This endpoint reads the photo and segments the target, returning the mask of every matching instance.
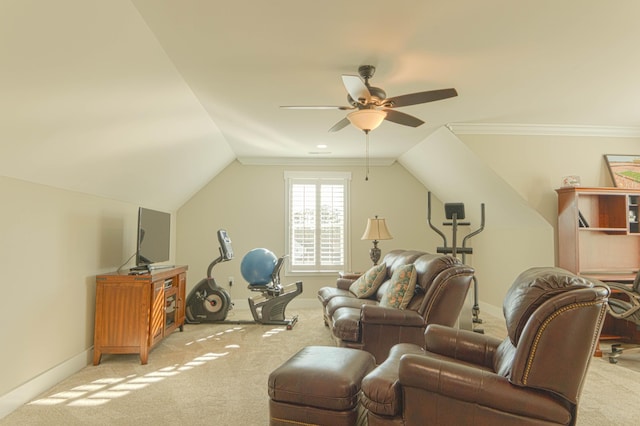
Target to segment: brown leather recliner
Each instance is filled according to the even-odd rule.
[[[364,350],[374,355],[378,364],[384,361],[393,345],[403,342],[421,344],[427,324],[455,325],[458,319],[473,278],[474,270],[454,257],[411,250],[393,250],[384,257],[383,261],[386,265],[386,275],[383,282],[375,294],[365,299],[358,298],[349,291],[349,287],[356,279],[339,278],[336,287],[324,287],[319,290],[318,296],[323,305],[325,324],[331,328],[333,336],[338,346]],[[414,264],[417,275],[416,290],[407,307],[402,309],[381,306],[379,302],[390,283],[395,270],[406,264]]]
[[[578,403],[588,367],[596,347],[606,311],[609,288],[600,282],[595,283],[558,268],[532,268],[518,276],[506,296],[503,306],[508,335],[504,340],[472,332],[435,325],[428,326],[425,332],[425,349],[411,344],[394,345],[387,360],[363,378],[361,403],[366,407],[369,426],[392,424],[412,425],[575,425]]]

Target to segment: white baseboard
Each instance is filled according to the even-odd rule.
[[[480,315],[481,317],[483,312],[484,312],[501,320],[504,316],[502,309],[502,307],[498,307],[481,301],[479,303],[480,311]]]
[[[92,348],[83,352],[39,375],[22,385],[4,395],[0,396],[0,419],[6,416],[16,409],[32,400],[39,395],[73,374],[77,372],[88,365],[92,362]]]

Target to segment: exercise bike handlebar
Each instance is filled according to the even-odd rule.
[[[208,267],[207,272],[207,278],[210,279],[212,278],[211,274],[214,267],[216,264],[230,260],[231,260],[224,255],[223,252],[222,248],[219,248],[220,254],[220,256],[212,261]]]

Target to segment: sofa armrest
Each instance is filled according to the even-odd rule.
[[[427,405],[431,403],[438,404],[441,398],[434,398],[434,395],[467,403],[471,405],[487,407],[504,412],[531,418],[554,421],[564,417],[568,423],[570,417],[563,404],[550,396],[533,389],[512,385],[507,378],[482,368],[478,368],[426,355],[408,354],[401,357],[399,369],[399,381],[405,396],[405,410],[411,410],[410,401],[415,400],[425,401]]]
[[[497,338],[467,330],[463,330],[432,324],[427,326],[425,333],[425,349],[430,352],[489,368],[493,368],[493,362],[495,354],[502,341]]]
[[[339,278],[344,278],[353,280],[357,280],[363,273],[361,272],[339,272]]]
[[[340,289],[347,290],[349,290],[350,286],[356,281],[356,279],[346,278],[339,277],[336,282],[336,287]]]
[[[384,307],[377,305],[363,305],[361,311],[361,322],[363,327],[367,324],[375,324],[391,326],[416,327],[424,327],[424,318],[415,311]]]

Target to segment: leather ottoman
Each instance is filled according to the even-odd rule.
[[[268,381],[270,425],[317,425],[346,426],[357,425],[363,420],[360,415],[362,411],[359,405],[360,384],[364,376],[375,367],[375,359],[370,353],[355,349],[323,346],[309,346],[302,349],[270,374]]]

